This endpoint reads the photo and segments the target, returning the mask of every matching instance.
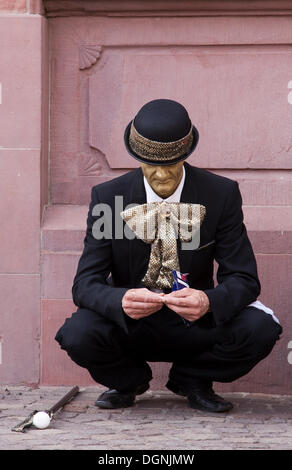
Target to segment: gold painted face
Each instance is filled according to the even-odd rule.
[[[181,161],[174,164],[168,165],[154,165],[142,163],[141,164],[142,171],[149,184],[157,195],[164,199],[168,197],[174,193],[180,182],[183,174],[183,169],[182,169],[184,161]]]

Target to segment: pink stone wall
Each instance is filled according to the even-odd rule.
[[[72,363],[54,340],[55,331],[76,308],[71,299],[71,286],[82,248],[91,186],[123,174],[139,164],[125,152],[123,141],[124,128],[146,101],[160,97],[175,99],[183,102],[200,133],[200,142],[189,163],[238,180],[243,197],[245,222],[256,254],[262,286],[261,301],[274,310],[284,326],[284,335],[268,359],[235,384],[217,385],[220,390],[278,393],[290,393],[292,380],[292,366],[288,361],[289,345],[292,340],[290,288],[292,275],[292,157],[292,91],[291,50],[292,6],[290,1],[184,1],[179,3],[174,1],[64,1],[31,1],[0,2],[0,54],[2,93],[0,108],[0,179],[7,197],[0,204],[10,231],[2,231],[0,242],[2,261],[0,279],[7,295],[6,315],[0,334],[2,357],[0,381],[24,381],[48,384],[92,384],[89,374]],[[167,377],[168,364],[152,364],[154,375],[152,389],[163,386]],[[20,325],[25,333],[20,343],[25,365],[10,353]],[[19,299],[26,298],[21,317],[11,293],[14,287]]]
[[[48,114],[48,93],[45,94],[47,78],[45,74],[47,58],[48,37],[47,20],[31,11],[32,2],[14,1],[16,2],[3,1],[0,10],[0,181],[1,193],[0,204],[1,220],[0,243],[0,281],[1,303],[0,338],[0,383],[38,383],[40,379],[40,338],[41,334],[40,311],[40,292],[41,284],[40,261],[40,227],[42,212],[42,205],[48,202],[47,175],[43,179],[41,173],[48,174],[48,163],[46,119],[41,117]]]
[[[245,220],[256,255],[262,284],[261,301],[275,311],[285,328],[283,337],[265,363],[234,384],[218,385],[219,389],[237,391],[269,391],[287,393],[291,388],[292,368],[287,359],[292,331],[289,319],[292,252],[291,132],[292,122],[292,105],[289,96],[292,78],[290,65],[292,16],[270,15],[254,10],[251,16],[241,9],[241,15],[235,16],[220,2],[223,10],[201,16],[198,11],[189,10],[190,2],[184,2],[187,12],[185,17],[173,10],[174,2],[160,2],[160,9],[152,3],[152,10],[144,1],[145,17],[139,16],[138,6],[129,14],[129,2],[115,15],[99,15],[97,3],[94,12],[97,16],[90,16],[88,2],[82,4],[84,9],[71,18],[64,2],[47,2],[50,25],[51,66],[51,137],[50,148],[51,206],[46,213],[43,228],[43,247],[42,266],[43,278],[42,295],[47,307],[57,312],[55,330],[75,309],[74,305],[63,303],[71,298],[72,281],[81,251],[91,187],[95,184],[111,179],[139,165],[126,152],[123,143],[123,130],[136,112],[146,101],[161,97],[176,99],[185,105],[200,131],[200,141],[195,153],[187,160],[192,164],[232,178],[239,182],[243,197]],[[67,381],[70,377],[57,373],[52,377],[52,368],[43,361],[42,380],[46,383]],[[163,386],[167,375],[168,365],[155,364],[152,388]],[[64,354],[62,359],[66,371],[70,362]],[[228,2],[236,7],[240,2]]]
[[[43,4],[42,0],[1,0],[0,7],[0,12],[13,13],[17,13],[38,14],[43,14],[44,12]]]
[[[0,11],[5,12],[26,12],[27,9],[26,0],[2,0],[0,6]]]

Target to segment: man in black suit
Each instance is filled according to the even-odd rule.
[[[56,339],[74,362],[87,369],[96,382],[109,388],[97,398],[96,405],[101,408],[115,408],[133,405],[136,395],[145,393],[153,374],[147,361],[172,362],[166,387],[173,392],[186,397],[191,407],[216,412],[231,410],[233,404],[214,393],[213,382],[231,382],[248,373],[256,364],[270,353],[282,330],[278,320],[270,309],[257,300],[261,287],[258,277],[255,257],[243,222],[242,201],[238,183],[230,179],[190,165],[185,160],[194,151],[200,136],[183,105],[172,100],[162,99],[147,102],[128,125],[124,135],[127,151],[142,164],[139,168],[92,188],[84,247],[72,288],[73,300],[78,308],[57,332]],[[168,231],[165,239],[158,237],[158,225],[154,226],[151,237],[138,236],[152,217],[157,225],[159,220],[171,230],[173,221],[178,220],[175,244]],[[197,246],[183,242],[183,226],[192,227],[192,243],[195,233],[199,237]],[[173,272],[187,274],[181,277],[182,284],[188,279],[182,290],[172,290]],[[214,286],[213,273],[214,259],[218,262],[217,280],[219,285]]]

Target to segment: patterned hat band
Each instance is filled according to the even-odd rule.
[[[193,138],[192,125],[187,135],[180,139],[172,142],[161,142],[148,139],[139,134],[134,126],[133,121],[132,121],[130,129],[129,140],[130,145],[133,151],[142,158],[146,158],[151,161],[173,161],[187,153],[191,147],[193,142]]]

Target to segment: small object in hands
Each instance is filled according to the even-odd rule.
[[[173,275],[174,279],[174,282],[172,287],[172,291],[175,291],[180,290],[184,288],[189,287],[186,276],[190,273],[187,273],[183,274],[176,270],[172,270]],[[190,325],[190,322],[182,317],[183,322],[188,326]]]
[[[44,411],[40,411],[33,415],[33,418],[32,423],[36,428],[40,429],[44,429],[48,427],[50,423],[51,419],[51,417],[48,413]]]
[[[189,285],[186,277],[188,273],[183,274],[176,270],[172,270],[173,275],[174,279],[174,282],[172,287],[172,291],[176,291],[182,289],[186,287],[189,287]]]
[[[72,399],[80,390],[78,386],[75,386],[54,405],[48,410],[44,411],[35,410],[23,421],[14,427],[13,426],[12,431],[20,432],[24,432],[26,427],[27,428],[33,425],[40,429],[45,429],[49,425],[51,420],[54,416],[54,414],[58,411]]]

